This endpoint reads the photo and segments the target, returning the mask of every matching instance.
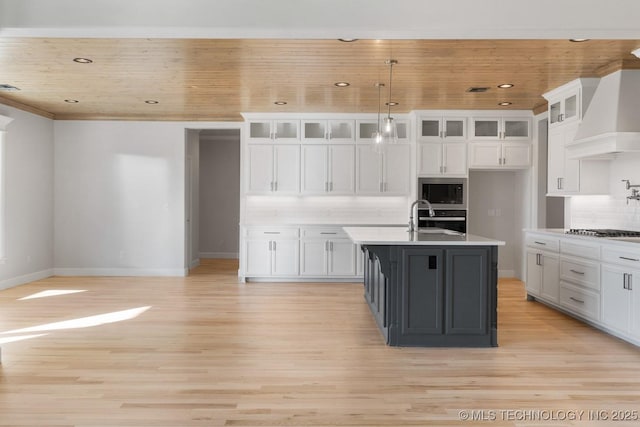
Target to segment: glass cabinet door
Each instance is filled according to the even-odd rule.
[[[562,102],[558,101],[550,105],[549,110],[549,119],[551,124],[558,123],[561,119],[561,103]]]
[[[480,119],[474,119],[474,138],[486,138],[495,139],[499,138],[499,128],[500,120],[491,118],[484,118]]]
[[[299,139],[299,126],[297,121],[275,121],[275,139],[281,139],[290,140]]]
[[[529,120],[525,119],[509,119],[505,118],[504,121],[503,139],[510,139],[529,138],[529,128],[530,124]]]
[[[304,140],[310,140],[314,141],[323,140],[327,138],[327,127],[325,121],[319,120],[321,121],[302,121],[302,129],[303,133],[302,138]]]
[[[269,141],[272,139],[271,122],[269,121],[257,121],[255,122],[250,122],[249,127],[249,138],[255,141],[261,140],[265,140]]]
[[[441,130],[440,125],[441,121],[438,117],[433,119],[421,119],[421,137],[426,138],[441,138]]]
[[[466,136],[465,123],[465,119],[444,119],[444,138],[465,138]]]
[[[571,119],[576,117],[578,112],[577,98],[577,93],[564,99],[564,113],[563,120]]]

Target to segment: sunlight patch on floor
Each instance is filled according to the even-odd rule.
[[[51,289],[53,290],[48,290],[40,292],[18,299],[19,300],[25,300],[55,296],[72,294],[77,293],[86,292],[86,290],[61,290]]]

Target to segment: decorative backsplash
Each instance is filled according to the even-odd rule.
[[[612,161],[610,172],[610,186],[611,196],[574,196],[567,200],[570,211],[570,225],[564,225],[568,228],[610,228],[640,231],[640,201],[634,200],[629,200],[627,205],[627,196],[631,195],[631,190],[626,189],[623,179],[628,179],[633,184],[640,184],[640,153],[620,153],[616,159]]]

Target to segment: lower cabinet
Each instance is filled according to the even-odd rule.
[[[251,226],[243,228],[241,268],[240,274],[241,278],[270,280],[298,278],[302,280],[311,279],[361,280],[363,273],[362,253],[359,247],[351,242],[340,226],[312,226],[296,227],[286,226]]]
[[[456,249],[443,247],[377,246],[365,246],[365,296],[378,325],[389,345],[414,346],[497,346],[496,329],[496,314],[497,250],[490,247],[467,247]]]
[[[558,302],[559,298],[559,258],[557,254],[549,253],[532,249],[527,249],[527,263],[526,284],[527,292],[535,296],[541,297],[553,302]]]
[[[627,267],[608,264],[602,265],[602,322],[605,326],[621,333],[631,335],[640,341],[640,270],[634,270]],[[636,289],[634,287],[634,278],[637,283]]]
[[[301,240],[301,247],[300,264],[301,268],[300,273],[303,276],[354,276],[356,273],[356,260],[355,256],[356,246],[349,239],[335,239],[333,240]]]
[[[246,271],[247,275],[264,276],[297,276],[299,272],[298,267],[298,252],[299,244],[298,240],[273,240],[250,240],[246,241]]]

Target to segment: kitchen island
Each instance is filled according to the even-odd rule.
[[[345,231],[354,243],[361,245],[365,257],[364,280],[365,299],[387,344],[392,346],[459,347],[484,347],[497,346],[497,246],[504,245],[504,242],[473,235],[432,228],[409,232],[406,227],[344,227]]]

